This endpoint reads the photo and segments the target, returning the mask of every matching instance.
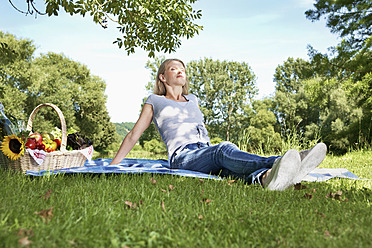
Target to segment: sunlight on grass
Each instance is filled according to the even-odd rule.
[[[39,177],[33,177],[10,171],[0,170],[0,247],[18,247],[21,241],[31,241],[30,247],[197,247],[248,247],[252,246],[273,247],[372,247],[372,235],[370,231],[371,215],[372,182],[346,179],[333,179],[326,182],[302,183],[306,188],[299,190],[289,189],[282,192],[267,191],[256,185],[247,185],[240,181],[223,180],[219,181],[158,174],[127,175],[123,174],[73,174]],[[362,178],[372,178],[371,171],[372,152],[356,152],[339,157],[328,155],[321,167],[332,168],[346,168]]]

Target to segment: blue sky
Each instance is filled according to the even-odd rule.
[[[328,47],[338,44],[337,35],[331,34],[324,21],[312,22],[305,17],[304,12],[312,7],[313,1],[309,0],[199,0],[193,7],[202,10],[202,19],[196,22],[205,27],[198,36],[188,40],[183,40],[181,47],[174,54],[165,54],[166,57],[174,57],[182,59],[186,63],[192,60],[199,60],[205,58],[244,62],[248,63],[257,77],[256,84],[259,90],[258,98],[272,95],[274,91],[273,75],[276,67],[284,62],[289,57],[308,59],[306,48],[308,44],[325,53]],[[107,108],[113,122],[135,122],[138,117],[142,100],[148,93],[144,87],[150,79],[150,71],[144,68],[148,58],[146,53],[139,49],[133,54],[128,56],[125,51],[112,43],[120,35],[116,28],[114,23],[109,23],[109,29],[104,29],[93,23],[91,17],[72,16],[62,13],[56,17],[38,16],[37,18],[16,12],[6,0],[1,0],[0,7],[0,30],[14,35],[18,38],[26,38],[34,41],[37,48],[36,55],[49,52],[62,53],[69,58],[86,65],[90,69],[92,74],[100,77],[106,82]],[[25,9],[25,0],[12,0],[19,9]]]

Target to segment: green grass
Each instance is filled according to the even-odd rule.
[[[32,242],[29,247],[230,247],[372,247],[372,234],[371,230],[372,216],[371,202],[372,198],[372,181],[358,181],[346,179],[334,179],[320,183],[302,183],[307,189],[297,190],[291,189],[281,192],[271,192],[254,185],[246,185],[241,182],[217,181],[158,174],[128,175],[119,174],[111,175],[93,175],[81,174],[33,177],[2,170],[0,174],[0,247],[19,247],[19,243],[25,236]],[[372,178],[372,152],[354,152],[341,157],[327,156],[321,167],[334,168],[346,168],[362,178]],[[52,208],[52,217],[46,221],[35,212]],[[342,190],[341,199],[334,199],[326,195]],[[127,201],[138,206],[130,208]],[[46,193],[51,189],[50,198]]]

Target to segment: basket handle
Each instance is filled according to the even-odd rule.
[[[39,105],[34,109],[29,117],[26,130],[32,132],[32,127],[33,121],[36,115],[39,110],[40,109],[47,106],[53,108],[57,113],[59,117],[61,123],[62,135],[60,151],[62,152],[66,151],[67,141],[67,133],[66,122],[64,116],[62,112],[56,105],[49,103],[44,103]]]

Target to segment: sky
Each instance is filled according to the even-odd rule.
[[[305,17],[305,11],[312,8],[314,1],[310,0],[200,0],[192,6],[202,10],[202,19],[195,22],[204,27],[199,34],[190,39],[182,39],[182,45],[175,53],[169,54],[157,53],[157,57],[163,55],[167,58],[178,58],[187,63],[193,60],[209,59],[244,62],[248,63],[256,77],[256,85],[259,91],[257,99],[274,95],[275,88],[273,77],[276,67],[282,64],[290,57],[308,60],[307,47],[309,45],[322,52],[326,52],[328,47],[336,45],[339,41],[337,35],[331,34],[324,20],[312,22]],[[106,83],[107,107],[112,122],[135,122],[138,118],[143,98],[150,93],[144,88],[151,79],[150,70],[145,68],[146,62],[150,59],[143,50],[137,48],[135,54],[128,55],[124,49],[119,49],[117,45],[113,43],[120,34],[114,23],[109,23],[109,27],[105,29],[93,22],[90,16],[71,16],[61,11],[58,16],[33,16],[20,13],[15,10],[7,0],[0,0],[0,31],[9,33],[21,38],[33,40],[36,47],[35,56],[49,52],[61,53],[72,60],[86,65],[93,75],[100,76]],[[11,0],[21,11],[26,9],[26,0]],[[36,0],[40,9],[43,9],[42,0]]]

